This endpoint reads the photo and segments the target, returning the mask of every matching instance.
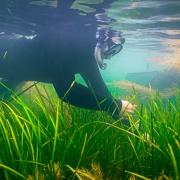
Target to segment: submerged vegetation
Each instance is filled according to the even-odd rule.
[[[113,179],[174,179],[178,180],[180,176],[180,93],[172,101],[168,100],[164,103],[158,94],[150,96],[146,105],[141,104],[133,95],[138,106],[138,108],[134,115],[127,117],[130,123],[130,126],[123,125],[121,119],[115,121],[105,113],[84,110],[62,103],[56,96],[51,87],[45,87],[42,85],[35,85],[32,95],[28,92],[28,98],[26,93],[21,97],[14,96],[12,102],[0,102],[0,179],[27,179],[31,180],[40,179],[85,179],[90,180]],[[29,95],[34,97],[29,99]]]

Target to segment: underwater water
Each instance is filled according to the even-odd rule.
[[[175,89],[180,86],[180,2],[175,0],[157,1],[142,1],[119,1],[112,3],[110,7],[106,10],[106,14],[114,20],[114,22],[109,23],[109,27],[121,32],[126,41],[121,52],[114,56],[107,62],[108,66],[106,70],[102,70],[101,72],[105,81],[109,83],[109,87],[114,93],[123,94],[133,93],[128,91],[133,88],[139,92],[146,95],[152,94],[150,89],[160,91],[162,98],[170,98],[174,95]],[[81,8],[85,11],[87,10],[83,5]]]
[[[130,180],[134,179],[155,180],[180,180],[180,95],[179,91],[180,83],[180,0],[174,0],[77,0],[62,1],[52,0],[29,0],[25,1],[13,0],[0,0],[0,98],[3,93],[0,103],[0,179],[26,179],[30,180],[41,179],[63,179],[94,180]],[[72,106],[68,103],[64,103],[64,96],[57,92],[61,90],[59,86],[54,88],[48,78],[52,76],[55,80],[60,79],[62,84],[66,85],[66,73],[75,67],[86,65],[89,59],[94,58],[98,28],[102,28],[100,32],[109,28],[113,35],[125,38],[125,43],[121,42],[123,49],[109,59],[103,61],[108,65],[103,70],[101,59],[97,60],[101,74],[108,88],[114,97],[127,99],[137,105],[137,109],[131,114],[114,119],[109,112],[89,110]],[[60,61],[53,61],[56,57],[56,52],[60,52],[63,58],[77,57],[83,61],[71,61],[64,65],[65,71],[60,72],[61,78],[55,73]],[[89,84],[80,75],[76,73],[76,80],[83,84]],[[33,80],[31,82],[19,84],[23,80]],[[83,27],[91,29],[87,31],[79,30]],[[39,44],[39,34],[43,34],[42,38]],[[92,99],[82,96],[87,102]],[[46,67],[54,67],[47,72]],[[46,62],[46,58],[51,59],[50,63]],[[63,44],[63,50],[57,46]],[[66,47],[66,39],[70,45]],[[31,43],[26,46],[27,41],[36,43]],[[88,49],[93,49],[90,55]],[[105,33],[102,37],[110,35]],[[66,96],[71,89],[67,90]],[[74,80],[70,87],[73,87]],[[41,49],[46,48],[46,52]],[[12,81],[8,81],[9,76]],[[81,93],[76,96],[80,97]]]
[[[69,1],[72,5],[68,8],[77,12],[76,18],[71,15],[66,15],[58,17],[58,13],[54,10],[59,6],[57,0],[42,0],[38,1],[29,1],[23,4],[15,6],[14,13],[10,8],[19,3],[15,1],[7,5],[9,3],[5,1],[1,2],[2,9],[1,18],[1,28],[0,37],[3,41],[3,37],[8,36],[13,39],[18,39],[22,38],[31,39],[35,39],[39,31],[45,32],[46,27],[51,26],[57,21],[63,23],[58,25],[56,30],[64,25],[72,29],[80,24],[87,26],[94,26],[98,29],[99,27],[119,31],[125,40],[121,52],[112,57],[110,60],[106,60],[108,65],[106,69],[101,71],[104,80],[109,83],[109,87],[124,91],[134,88],[141,92],[146,90],[150,87],[154,90],[162,91],[167,93],[172,88],[179,87],[180,83],[180,55],[179,51],[180,45],[180,19],[179,15],[180,7],[180,2],[175,0],[158,1],[142,1],[144,0],[136,1],[117,1],[107,2],[105,11],[101,12],[104,7],[98,6],[96,5],[103,2],[100,1],[83,1],[79,0],[73,1]],[[3,53],[1,53],[3,58],[7,56],[7,51],[1,47]],[[29,9],[24,5],[27,4],[34,6],[33,8]],[[33,67],[33,71],[37,74],[38,69]],[[68,40],[77,41],[70,36]],[[85,41],[90,41],[86,35],[82,38],[88,39]],[[30,14],[32,10],[35,14]],[[47,28],[47,32],[52,30]],[[24,64],[24,66],[31,65],[27,64]],[[172,96],[171,92],[168,97]],[[66,27],[63,31],[67,31]]]
[[[127,80],[129,82],[119,83],[126,89],[130,88],[130,82],[138,83],[131,86],[141,85],[150,86],[161,91],[168,91],[168,89],[180,84],[180,2],[175,0],[164,1],[120,1],[113,3],[107,11],[108,15],[116,20],[111,26],[116,29],[122,31],[126,41],[123,50],[111,59],[113,60],[108,63],[108,67],[104,74],[105,78],[109,81]]]

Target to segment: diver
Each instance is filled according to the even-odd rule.
[[[99,68],[105,69],[107,65],[104,61],[105,59],[109,59],[121,51],[123,43],[125,41],[120,32],[101,27],[97,28],[97,24],[89,24],[79,23],[79,16],[76,23],[76,19],[70,22],[60,22],[52,26],[47,22],[45,23],[49,26],[43,25],[40,31],[32,31],[31,34],[13,33],[0,32],[0,73],[1,81],[7,86],[12,89],[15,89],[18,84],[25,81],[34,81],[52,83],[58,95],[63,101],[82,108],[104,111],[111,115],[115,119],[127,113],[132,113],[136,107],[136,106],[125,100],[116,99],[112,96],[100,74]],[[75,79],[75,74],[80,74],[85,81],[86,85],[79,84]]]

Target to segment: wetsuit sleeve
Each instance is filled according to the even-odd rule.
[[[120,111],[121,107],[121,101],[119,100],[114,99],[108,91],[106,86],[103,80],[102,79],[98,69],[91,69],[94,73],[91,74],[91,75],[86,72],[81,74],[82,76],[85,80],[88,85],[88,87],[86,87],[76,82],[74,76],[66,77],[63,78],[63,79],[53,83],[56,90],[60,98],[64,101],[76,106],[83,108],[104,111],[108,113],[116,120],[119,116]]]
[[[114,98],[109,91],[100,73],[97,63],[94,61],[95,62],[91,63],[91,67],[90,67],[81,73],[81,74],[89,88],[90,93],[93,94],[94,98],[96,98],[97,103],[99,104],[99,108],[101,108],[101,110],[108,112],[114,119],[119,118],[120,113],[122,105],[121,100],[117,99]]]

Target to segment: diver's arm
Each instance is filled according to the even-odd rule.
[[[96,110],[100,110],[105,111],[112,115],[113,118],[115,118],[119,117],[119,113],[121,108],[121,102],[118,101],[112,98],[111,96],[107,95],[106,96],[104,95],[100,96],[98,92],[98,95],[93,93],[92,89],[86,87],[76,82],[74,77],[70,77],[72,78],[63,78],[66,80],[56,81],[58,82],[53,82],[53,84],[60,98],[64,101],[76,106],[83,108]]]
[[[91,62],[91,65],[89,64],[90,67],[86,68],[83,68],[83,70],[81,74],[89,88],[90,91],[96,99],[99,104],[102,100],[104,100],[104,104],[101,106],[103,110],[108,112],[109,113],[115,118],[119,117],[121,112],[122,104],[121,100],[117,99],[114,98],[109,91],[101,75],[97,64],[96,61],[92,61],[94,62]]]
[[[118,118],[120,116],[125,116],[130,113],[133,113],[137,106],[134,104],[133,104],[126,100],[115,99],[110,93],[101,75],[97,64],[96,61],[93,61],[90,66],[90,63],[87,70],[87,68],[82,71],[82,74],[81,74],[88,85],[91,91],[100,103],[102,96],[105,101],[103,105],[102,106],[105,110],[105,111],[109,110],[108,111],[114,118]],[[108,106],[108,110],[107,108]]]

